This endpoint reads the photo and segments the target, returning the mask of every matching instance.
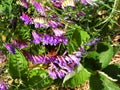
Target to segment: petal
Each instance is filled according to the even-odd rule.
[[[13,45],[9,44],[4,44],[4,45],[11,54],[15,54],[15,47],[14,49]]]

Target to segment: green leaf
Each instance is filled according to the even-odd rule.
[[[90,84],[89,82],[90,86],[90,90],[120,90],[120,88],[113,82],[111,78],[107,76],[104,72],[100,72],[100,71],[94,75],[93,74],[90,78]]]
[[[75,69],[76,70],[70,73],[65,77],[63,81],[63,85],[69,87],[75,87],[83,83],[87,80],[88,80],[91,74],[92,73],[88,72],[81,64]]]
[[[72,53],[77,50],[79,46],[78,45],[76,41],[72,40],[70,40],[67,46],[68,52],[71,53]]]
[[[29,74],[29,82],[28,80],[29,84],[29,87],[39,90],[48,86],[52,84],[53,83],[53,79],[51,79],[45,70],[35,69],[34,69],[30,71]]]
[[[75,30],[72,36],[72,40],[76,42],[79,47],[81,43],[81,38],[79,30]]]
[[[108,65],[105,69],[104,67],[103,72],[104,72],[114,79],[117,79],[117,82],[115,83],[120,84],[120,64],[110,64],[112,65]]]
[[[99,59],[101,64],[102,64],[101,68],[105,68],[109,63],[112,59],[114,51],[113,53],[113,49],[111,45],[110,47],[110,44],[103,42],[105,43],[98,43],[97,47],[97,51],[99,54]]]
[[[83,65],[88,68],[92,70],[99,70],[104,68],[108,65],[112,58],[113,54],[113,49],[109,44],[105,43],[99,43],[97,46],[97,51],[93,51],[89,52],[88,53],[84,59],[84,63],[83,61],[84,64]]]
[[[70,26],[70,31],[71,29],[73,33],[72,34],[69,42],[67,48],[68,48],[68,52],[71,53],[77,50],[78,48],[79,46],[80,48],[80,45],[85,43],[90,37],[88,33],[81,28],[81,27],[77,25],[74,25]]]
[[[4,13],[5,9],[5,6],[4,8],[1,4],[0,7],[0,15]]]
[[[100,69],[101,68],[101,64],[99,62],[99,54],[95,51],[91,51],[90,53],[89,51],[84,59],[83,65],[88,69],[91,70],[95,71]]]
[[[28,66],[28,64],[25,58],[22,53],[18,50],[16,48],[15,52],[16,50],[16,54],[9,54],[8,65],[10,75],[15,79],[16,78],[20,78],[25,79],[26,77],[27,70]]]
[[[77,45],[83,44],[90,38],[89,34],[85,31],[79,26],[75,24],[74,26],[75,30],[73,34],[73,38],[75,38],[77,43],[79,44]]]

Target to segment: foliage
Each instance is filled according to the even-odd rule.
[[[113,57],[117,52],[120,48],[118,43],[115,47],[112,40],[116,34],[119,34],[120,26],[120,14],[119,8],[120,0],[92,0],[91,2],[88,0],[84,0],[87,2],[82,2],[82,0],[58,0],[57,4],[55,0],[43,0],[45,1],[37,0],[2,0],[0,3],[0,20],[1,18],[0,25],[0,68],[1,64],[5,63],[5,66],[0,69],[0,77],[3,77],[2,79],[0,78],[0,85],[4,85],[5,85],[2,80],[6,81],[5,83],[10,85],[4,87],[8,87],[11,90],[37,90],[50,89],[51,86],[54,85],[61,87],[70,88],[74,88],[82,85],[85,81],[89,81],[90,90],[120,90],[120,64],[110,64]],[[9,79],[5,80],[10,74],[11,79],[11,83],[9,83]],[[6,55],[7,60],[3,60],[2,54]],[[15,50],[15,53],[11,53],[11,52]],[[6,43],[10,43],[7,46]],[[0,90],[1,90],[1,86],[0,86]]]

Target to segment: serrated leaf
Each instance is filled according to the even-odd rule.
[[[110,44],[103,42],[105,43],[98,43],[97,47],[97,51],[99,54],[99,59],[101,64],[102,62],[102,64],[101,68],[105,68],[109,63],[112,59],[113,53],[114,53],[113,50],[112,46],[110,46]]]
[[[109,44],[105,43],[99,43],[97,46],[97,51],[93,51],[89,52],[88,53],[84,59],[84,63],[85,67],[86,67],[92,70],[99,70],[104,68],[108,65],[112,58],[113,54],[113,49]]]
[[[15,50],[16,54],[9,54],[8,65],[10,75],[15,79],[16,78],[25,78],[26,76],[26,74],[28,66],[27,67],[28,64],[25,58],[22,53],[18,50],[17,49]]]
[[[120,64],[112,64],[110,65],[109,65],[105,68],[103,70],[104,72],[114,79],[117,79],[117,82],[115,83],[120,84]]]
[[[106,74],[102,72],[103,73],[99,72],[96,74],[91,76],[90,79],[90,84],[89,82],[90,86],[90,90],[120,90],[120,88],[112,81],[111,80]]]
[[[53,79],[51,79],[45,70],[35,69],[34,69],[30,71],[29,74],[29,82],[28,80],[29,84],[29,87],[36,89],[41,89],[46,87],[52,84],[53,83]]]
[[[66,76],[63,81],[63,85],[69,87],[75,87],[83,83],[87,80],[88,80],[91,74],[91,73],[86,70],[82,65],[79,65],[74,72],[71,73]]]

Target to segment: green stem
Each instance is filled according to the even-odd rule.
[[[116,11],[117,5],[119,0],[115,0],[114,3],[112,10],[108,18],[96,26],[96,27],[101,25],[109,21],[110,21],[113,16],[115,11]]]

